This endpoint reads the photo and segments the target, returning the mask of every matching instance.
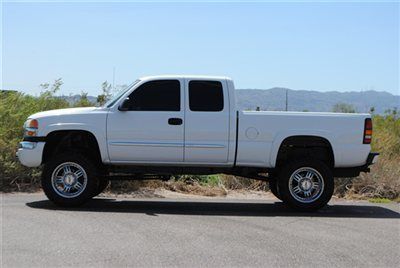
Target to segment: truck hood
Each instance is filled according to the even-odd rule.
[[[59,109],[46,111],[37,113],[30,116],[29,115],[29,119],[35,119],[47,117],[60,116],[64,115],[83,114],[87,114],[92,112],[96,110],[101,110],[104,108],[92,107],[83,107],[81,108],[73,108]]]

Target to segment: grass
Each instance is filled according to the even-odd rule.
[[[368,201],[372,203],[391,203],[392,201],[386,198],[370,198]]]

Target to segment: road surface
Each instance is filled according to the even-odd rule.
[[[325,267],[400,267],[400,217],[399,204],[373,204],[365,202],[334,201],[325,209],[317,213],[294,213],[275,200],[189,199],[174,199],[97,198],[83,207],[74,209],[61,209],[54,206],[41,194],[2,194],[2,254],[1,267],[64,266],[127,266],[152,267],[157,266],[204,267],[261,266],[286,267],[290,266]]]

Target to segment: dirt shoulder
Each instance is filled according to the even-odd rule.
[[[117,193],[108,191],[101,194],[99,196],[108,197],[120,197],[143,198],[167,198],[176,199],[174,198],[191,199],[195,198],[198,199],[213,199],[217,198],[230,199],[257,199],[272,200],[277,199],[271,192],[267,191],[257,191],[249,190],[251,191],[239,190],[232,190],[226,191],[225,195],[217,195],[209,196],[201,194],[191,193],[178,192],[167,189],[162,188],[152,189],[143,188],[129,193]]]

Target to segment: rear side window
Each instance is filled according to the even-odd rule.
[[[223,90],[221,82],[217,81],[196,81],[194,80],[189,82],[189,107],[191,111],[204,111],[215,112],[222,111],[224,106],[223,99]]]
[[[158,80],[148,82],[142,85],[130,94],[129,99],[129,110],[134,111],[180,111],[180,82],[177,80]]]

